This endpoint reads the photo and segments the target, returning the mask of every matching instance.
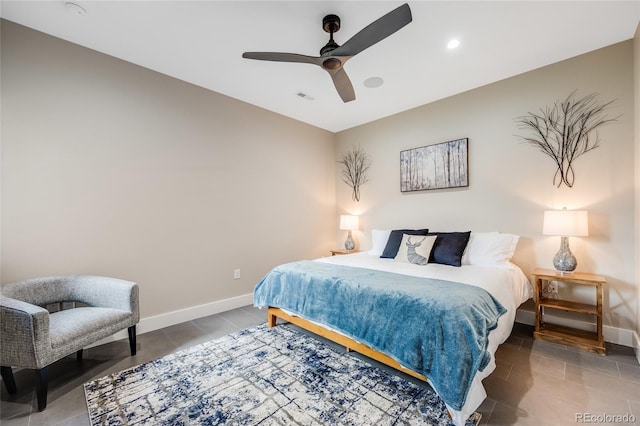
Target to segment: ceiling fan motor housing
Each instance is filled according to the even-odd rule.
[[[327,69],[334,70],[339,68],[342,66],[342,62],[339,59],[331,57],[323,61],[323,67]]]

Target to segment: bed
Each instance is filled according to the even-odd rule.
[[[254,306],[268,308],[268,325],[275,326],[278,317],[430,383],[446,404],[455,425],[462,425],[487,396],[481,381],[495,369],[494,353],[510,334],[514,322],[517,307],[533,295],[531,285],[521,269],[509,261],[518,238],[509,234],[479,233],[470,235],[457,261],[460,266],[429,262],[429,253],[412,248],[416,242],[425,240],[403,234],[397,255],[381,258],[381,238],[388,243],[391,239],[388,234],[376,237],[374,232],[373,249],[367,252],[287,263],[271,270],[254,290]],[[423,254],[422,264],[406,261],[398,261],[398,257],[413,256]],[[432,251],[436,236],[432,237],[427,249]],[[509,244],[505,245],[505,235],[509,235]]]

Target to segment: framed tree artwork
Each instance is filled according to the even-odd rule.
[[[447,142],[401,151],[400,156],[400,167],[401,191],[406,192],[448,188],[465,187],[469,186],[468,173],[468,138],[464,138]]]

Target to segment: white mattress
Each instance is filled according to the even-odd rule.
[[[495,370],[495,362],[494,355],[497,347],[509,337],[515,320],[516,311],[519,305],[533,296],[533,289],[529,281],[520,268],[510,262],[494,266],[464,265],[460,267],[455,267],[437,264],[419,265],[395,261],[394,259],[383,259],[376,255],[364,252],[345,255],[341,255],[316,259],[320,262],[373,269],[421,277],[428,277],[473,285],[485,289],[498,300],[507,311],[498,321],[498,326],[489,335],[488,350],[492,357],[490,362],[484,370],[477,373],[473,380],[466,402],[462,409],[458,411],[449,408],[454,424],[462,426],[468,417],[475,411],[486,397],[486,392],[481,381]]]

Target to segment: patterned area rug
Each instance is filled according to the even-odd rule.
[[[445,405],[430,387],[418,385],[378,368],[288,326],[280,326],[270,329],[262,325],[202,344],[84,384],[91,425],[358,425],[451,425]],[[466,425],[476,425],[481,415],[475,413]]]

